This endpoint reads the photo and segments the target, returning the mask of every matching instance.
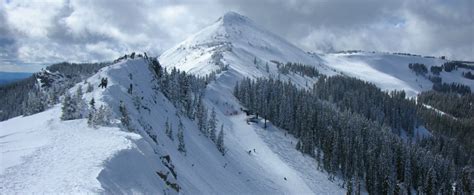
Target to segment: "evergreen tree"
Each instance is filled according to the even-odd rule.
[[[199,130],[206,136],[208,136],[207,131],[207,111],[202,101],[202,98],[199,98],[199,99],[196,112],[196,116]]]
[[[89,107],[88,120],[87,122],[89,126],[94,126],[94,118],[96,114],[95,102],[94,98],[92,98],[89,103]]]
[[[171,124],[170,123],[167,136],[173,141],[174,141],[173,130],[173,128]]]
[[[221,125],[221,129],[218,135],[216,145],[217,145],[217,149],[223,154],[221,155],[225,155],[224,137],[224,127],[225,126]]]
[[[172,126],[169,122],[168,118],[167,117],[165,124],[165,134],[172,140],[174,140],[172,128]]]
[[[211,115],[211,116],[208,123],[209,127],[208,128],[208,133],[211,140],[215,143],[216,143],[216,132],[217,124],[216,113],[214,108],[212,108]]]
[[[126,108],[125,104],[121,101],[120,102],[119,110],[121,114],[121,115],[120,119],[121,123],[127,130],[132,131],[133,131],[133,129],[131,125],[130,120],[127,109]]]
[[[84,118],[87,110],[87,106],[83,99],[82,100],[83,94],[82,87],[80,86],[78,86],[75,96],[74,96],[78,111],[77,112],[77,118]]]
[[[178,151],[182,152],[182,153],[186,154],[186,151],[184,139],[184,127],[182,123],[181,118],[178,125],[177,139],[178,137]]]
[[[165,122],[165,134],[168,135],[170,130],[169,119],[167,118]]]
[[[466,167],[464,167],[461,174],[461,181],[462,191],[468,194],[472,194],[474,189],[473,190],[474,185],[472,175],[473,169],[468,166]]]
[[[73,97],[68,93],[66,93],[62,104],[62,113],[61,120],[71,120],[79,118],[79,114],[78,113],[79,111],[78,106],[76,101],[77,99]]]
[[[47,105],[44,105],[47,103],[44,97],[42,96],[40,91],[35,89],[29,92],[28,91],[28,95],[24,110],[25,110],[25,115],[30,115],[41,112],[45,110]]]
[[[93,90],[94,89],[92,84],[90,83],[88,83],[86,91],[88,93],[92,92]]]
[[[127,88],[127,93],[132,94],[133,92],[133,86],[130,82],[128,89]]]
[[[110,123],[111,117],[111,113],[109,109],[106,106],[102,105],[97,109],[93,117],[93,126],[108,126],[112,123]]]

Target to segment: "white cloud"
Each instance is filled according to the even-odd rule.
[[[6,69],[14,64],[51,63],[65,60],[78,62],[110,60],[132,51],[145,51],[152,55],[156,55],[216,20],[221,15],[227,11],[234,10],[250,17],[263,26],[307,50],[320,51],[343,50],[353,49],[410,52],[426,55],[445,55],[455,58],[473,60],[474,40],[471,34],[474,30],[474,20],[472,14],[473,0],[458,0],[447,2],[439,0],[428,1],[390,0],[385,1],[371,0],[352,1],[348,0],[291,0],[262,0],[258,1],[248,0],[237,1],[227,0],[147,0],[143,1],[125,0],[34,0],[30,1],[12,0],[8,2],[0,0],[0,52],[4,53],[0,59],[15,63],[5,65],[0,63],[0,70]]]

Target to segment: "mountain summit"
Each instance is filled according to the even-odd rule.
[[[267,63],[271,70],[276,64],[271,62],[298,62],[310,65],[318,65],[322,62],[318,56],[310,55],[282,38],[261,27],[249,18],[234,12],[228,12],[213,23],[172,48],[164,52],[159,59],[161,63],[168,67],[175,67],[188,72],[203,75],[205,75],[224,67],[228,66],[231,70],[243,70],[250,76],[263,76],[266,74],[263,68]]]
[[[217,20],[223,22],[224,26],[225,25],[244,24],[249,25],[254,23],[251,19],[245,16],[235,12],[231,11],[230,11],[226,13]]]

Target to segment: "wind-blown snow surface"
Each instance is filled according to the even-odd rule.
[[[256,132],[264,130],[254,125],[247,125],[244,114],[229,115],[240,107],[232,95],[230,85],[236,79],[227,79],[233,72],[225,72],[214,82],[209,85],[206,94],[206,103],[209,109],[215,106],[220,124],[224,125],[227,154],[223,157],[213,143],[198,130],[196,124],[178,113],[174,106],[159,92],[153,89],[156,85],[144,59],[140,58],[133,60],[126,60],[102,69],[96,74],[86,80],[94,86],[98,85],[101,77],[108,77],[109,85],[106,89],[96,88],[91,92],[84,94],[83,99],[88,102],[93,96],[96,101],[96,106],[105,105],[112,109],[114,119],[119,117],[118,105],[123,101],[129,112],[135,132],[128,133],[116,127],[101,127],[96,129],[87,127],[85,119],[66,121],[59,121],[61,111],[59,105],[47,111],[26,117],[17,117],[0,123],[1,164],[0,187],[3,193],[69,193],[73,192],[90,193],[150,193],[154,194],[175,193],[156,172],[170,173],[170,163],[177,175],[176,179],[169,173],[167,179],[170,183],[177,183],[181,188],[180,193],[191,194],[212,194],[216,193],[249,194],[343,194],[344,190],[335,183],[329,182],[325,173],[314,174],[314,162],[306,158],[307,167],[301,166],[301,162],[292,162],[284,159],[305,159],[291,144],[285,151],[278,151],[272,146],[281,144],[264,139]],[[186,155],[177,151],[178,142],[169,139],[164,132],[164,124],[167,118],[176,133],[177,125],[180,117],[185,127],[184,137],[187,151]],[[157,135],[157,144],[146,134],[143,127],[148,127],[152,134]],[[169,154],[171,161],[168,165],[160,157]],[[134,87],[133,95],[127,94],[127,88],[131,83]],[[79,85],[85,89],[86,85],[81,82],[69,91],[74,92]],[[247,150],[257,150],[249,156]],[[325,181],[319,184],[313,181]],[[136,101],[142,106],[137,107]]]

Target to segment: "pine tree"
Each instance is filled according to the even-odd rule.
[[[44,111],[46,107],[45,104],[46,103],[47,103],[43,97],[38,90],[35,89],[29,92],[28,91],[28,95],[25,107],[25,115],[30,115]]]
[[[76,117],[79,118],[84,118],[85,116],[87,106],[85,102],[83,101],[82,96],[83,98],[83,93],[82,88],[83,87],[79,86],[76,91],[76,93],[74,97],[77,105],[77,110]]]
[[[130,120],[127,109],[126,110],[125,104],[121,101],[120,103],[119,110],[121,114],[120,120],[123,126],[129,130],[129,131],[133,131],[132,127],[131,126]]]
[[[132,94],[133,92],[133,86],[130,82],[129,87],[127,90],[127,93]]]
[[[174,141],[173,130],[173,128],[171,124],[170,123],[169,130],[167,136],[173,141]]]
[[[224,127],[222,124],[221,129],[218,135],[216,145],[217,145],[217,149],[223,154],[221,155],[225,155],[224,137]]]
[[[196,117],[198,121],[198,127],[201,132],[206,136],[208,136],[207,133],[207,111],[202,101],[202,97],[200,97],[198,103],[196,113]]]
[[[178,145],[178,151],[182,152],[182,153],[186,154],[186,150],[184,140],[184,127],[181,120],[180,120],[178,125],[178,129],[177,136],[179,144]]]
[[[94,117],[96,114],[95,101],[93,97],[89,103],[89,107],[88,120],[87,122],[89,126],[94,126]]]
[[[102,105],[101,105],[97,111],[95,113],[93,117],[93,125],[94,127],[99,125],[102,126],[106,126],[110,125],[111,116],[111,112],[110,111],[106,106]]]
[[[469,194],[473,193],[473,184],[472,175],[473,169],[468,166],[467,166],[462,169],[461,178],[461,185],[462,191],[467,192],[465,193]]]
[[[212,108],[211,115],[211,119],[210,117],[208,125],[209,123],[208,133],[211,140],[215,143],[216,143],[216,132],[217,124],[216,113],[214,108]]]
[[[62,106],[62,113],[61,120],[70,120],[77,119],[78,117],[78,110],[77,105],[76,98],[70,97],[72,96],[68,93],[66,93],[64,97],[63,103]]]
[[[174,140],[172,127],[170,123],[169,122],[168,117],[165,123],[165,134],[172,140]]]
[[[94,89],[92,84],[90,83],[88,83],[86,91],[88,93],[92,92],[93,90]]]
[[[170,128],[169,119],[167,118],[165,122],[165,134],[168,136],[170,132]]]

